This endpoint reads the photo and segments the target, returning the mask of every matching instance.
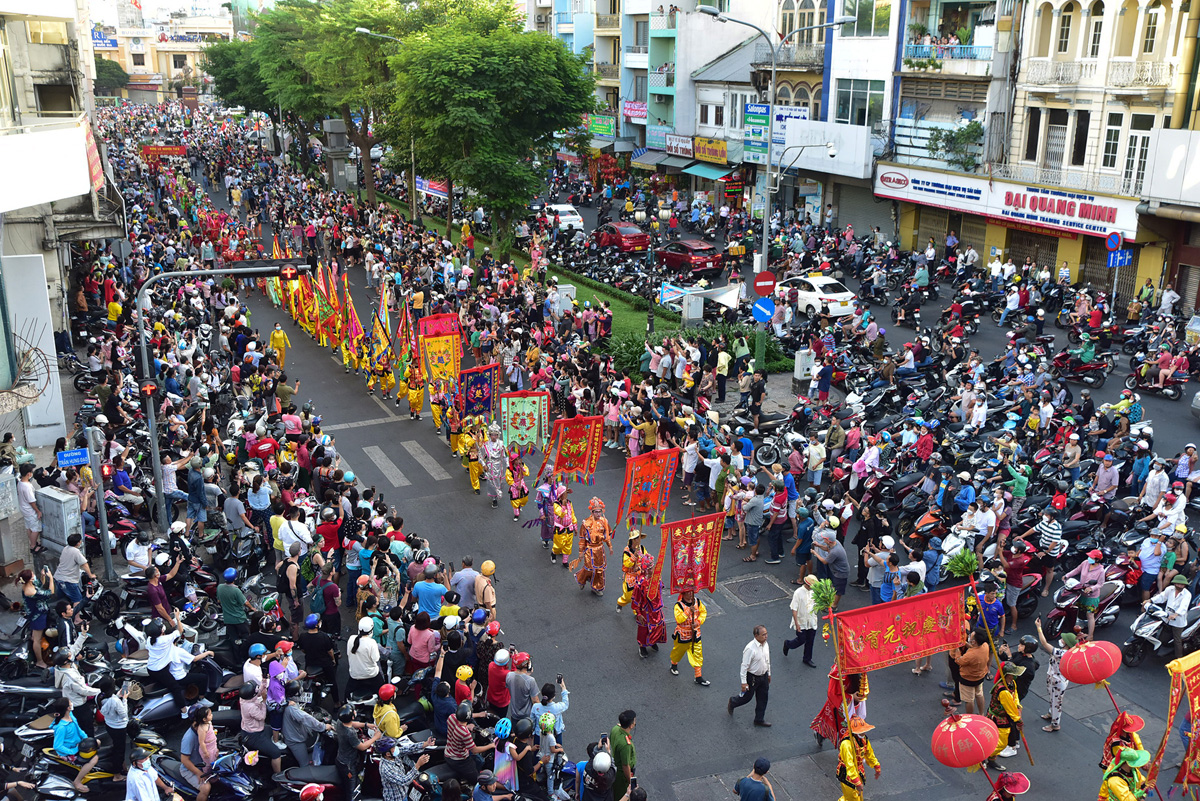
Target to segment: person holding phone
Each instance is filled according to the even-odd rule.
[[[112,745],[109,754],[109,767],[114,774],[114,779],[120,781],[126,772],[126,752],[128,740],[127,728],[129,723],[128,699],[130,682],[126,681],[118,691],[111,676],[106,676],[97,683],[99,690],[99,708]]]

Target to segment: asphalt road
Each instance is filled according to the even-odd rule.
[[[807,726],[824,701],[833,649],[817,640],[817,671],[803,666],[797,654],[782,657],[794,565],[743,564],[741,551],[726,547],[720,559],[718,592],[704,598],[710,613],[704,629],[706,689],[693,684],[685,661],[678,678],[669,674],[666,648],[644,660],[637,653],[633,615],[614,611],[620,576],[618,557],[609,560],[607,593],[601,599],[580,591],[567,570],[550,562],[536,532],[513,522],[506,503],[492,510],[485,489],[476,497],[460,464],[433,430],[427,405],[421,422],[408,420],[407,411],[366,395],[363,379],[346,375],[327,349],[321,349],[260,295],[248,300],[252,324],[264,333],[280,320],[293,339],[285,367],[290,381],[301,380],[298,402],[314,400],[343,457],[365,486],[374,486],[405,520],[406,530],[429,538],[437,555],[457,562],[466,554],[498,564],[498,608],[506,645],[530,651],[539,685],[562,672],[572,695],[564,746],[576,758],[628,708],[637,711],[638,776],[652,799],[703,801],[729,798],[732,785],[760,755],[771,759],[779,798],[836,797],[835,758],[829,745],[818,749]],[[931,801],[987,797],[983,775],[945,768],[933,760],[927,743],[939,719],[943,657],[934,673],[914,677],[905,664],[871,674],[869,711],[873,742],[885,768],[882,782],[868,781],[867,798],[911,797],[918,792]],[[1034,783],[1035,798],[1090,799],[1100,779],[1096,763],[1114,710],[1104,690],[1076,685],[1069,689],[1061,732],[1045,734],[1037,717],[1045,708],[1045,657],[1026,704],[1026,735],[1038,766],[1030,768],[1024,754],[1005,761],[1011,770],[1024,770]],[[767,718],[774,728],[754,728],[750,708],[725,715],[726,698],[736,692],[741,651],[756,624],[768,626],[774,678]],[[1161,660],[1152,657],[1136,670],[1121,668],[1110,682],[1119,702],[1147,719],[1144,742],[1157,743],[1162,731],[1169,682]],[[1185,402],[1144,397],[1147,414],[1156,424],[1159,454],[1175,455],[1196,429]],[[623,481],[624,461],[618,452],[604,451],[592,486],[574,484],[572,497],[580,515],[593,495],[603,498],[613,514]],[[987,358],[1002,350],[1005,332],[986,319],[975,342]],[[360,272],[351,275],[351,287],[361,319],[368,320],[371,308]],[[1128,606],[1112,627],[1097,634],[1121,643],[1135,614]],[[1119,370],[1105,387],[1093,393],[1098,402],[1116,400],[1123,374]],[[695,510],[679,503],[677,483],[667,519],[682,520]],[[867,594],[852,589],[842,608],[867,604]],[[894,345],[911,338],[910,328],[888,332]],[[1167,766],[1177,764],[1180,751],[1177,738],[1168,752]],[[935,304],[926,304],[926,320],[936,317]],[[1023,622],[1021,633],[1032,633],[1032,621]],[[657,552],[656,531],[646,545]],[[538,467],[536,456],[528,458],[533,473]],[[522,523],[535,513],[527,507]]]

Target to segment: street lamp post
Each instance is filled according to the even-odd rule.
[[[754,29],[763,37],[769,46],[771,57],[771,70],[767,96],[768,110],[766,182],[762,227],[761,262],[755,269],[756,273],[769,267],[771,198],[771,177],[773,138],[774,110],[776,87],[777,62],[783,46],[787,41],[798,33],[825,28],[831,28],[855,21],[855,17],[846,15],[837,17],[831,22],[797,28],[784,35],[777,46],[769,33],[754,23],[728,16],[718,10],[715,6],[699,5],[696,10],[714,17],[718,22],[730,22]],[[755,369],[763,369],[765,361],[765,338],[766,324],[762,323],[756,336]],[[825,146],[832,149],[831,143]]]
[[[416,199],[415,150],[415,137],[410,137],[410,171],[409,188],[410,210],[410,220],[415,223],[418,216]],[[362,35],[389,40],[402,45],[402,40],[396,37],[378,33],[364,27],[356,27],[355,32]],[[368,151],[367,158],[371,157]]]

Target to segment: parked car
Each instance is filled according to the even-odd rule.
[[[722,255],[712,244],[700,239],[686,239],[668,243],[654,252],[657,264],[665,268],[668,272],[680,275],[684,280],[715,279],[721,276],[724,269]]]
[[[650,245],[650,236],[635,225],[617,222],[618,223],[607,223],[597,228],[591,235],[596,241],[597,245],[602,248],[616,246],[620,251],[625,252],[646,251]]]
[[[548,204],[545,212],[548,218],[552,220],[556,213],[560,220],[559,227],[561,231],[566,231],[571,228],[577,231],[583,231],[586,227],[583,219],[576,209],[572,205],[566,204]]]
[[[798,296],[796,307],[798,311],[811,317],[820,312],[836,317],[849,315],[853,312],[855,295],[839,281],[828,277],[806,277],[789,278],[777,284],[775,296],[785,300],[793,289],[797,290]]]
[[[1198,420],[1200,420],[1200,392],[1197,392],[1192,401],[1190,409],[1192,416]]]

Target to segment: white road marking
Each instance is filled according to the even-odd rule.
[[[363,452],[379,469],[387,480],[395,487],[402,487],[411,485],[411,483],[390,458],[377,446],[368,446],[363,448]]]
[[[379,418],[329,425],[322,425],[321,430],[325,432],[344,430],[377,425],[393,422],[398,418],[394,417],[389,417]]]
[[[393,419],[399,419],[391,407],[376,395],[368,395],[387,415]]]
[[[416,441],[405,441],[400,444],[435,480],[443,480],[450,479],[451,475]]]

